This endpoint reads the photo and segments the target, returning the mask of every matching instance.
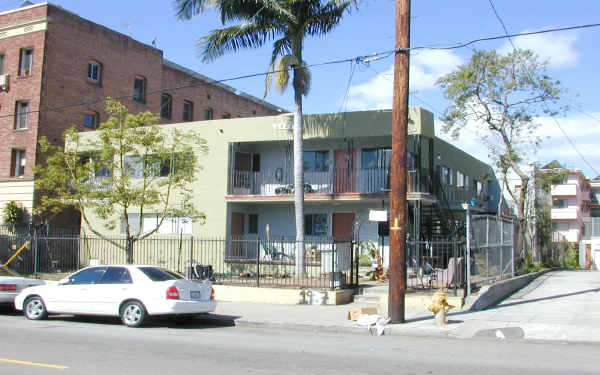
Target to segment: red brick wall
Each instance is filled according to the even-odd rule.
[[[98,25],[58,8],[49,6],[49,15],[51,19],[48,31],[46,51],[46,65],[44,80],[43,105],[50,107],[61,107],[77,103],[90,102],[84,105],[53,111],[42,112],[40,135],[48,137],[51,141],[60,140],[63,130],[74,125],[80,131],[88,130],[83,125],[84,114],[91,110],[99,113],[99,122],[105,122],[108,117],[103,99],[107,97],[119,98],[133,94],[134,88],[134,78],[139,74],[147,79],[146,92],[158,91],[161,87],[162,61],[162,52],[102,26]],[[160,95],[146,95],[146,103],[139,103],[130,97],[119,99],[134,113],[148,110],[156,112],[160,105]],[[87,79],[88,63],[93,60],[102,64],[100,85]]]
[[[212,107],[214,119],[221,119],[225,112],[231,114],[231,117],[245,117],[266,116],[279,114],[279,112],[270,109],[258,103],[235,94],[230,91],[212,84],[208,84],[195,78],[184,72],[165,65],[163,66],[162,81],[162,88],[171,88],[186,85],[193,85],[193,87],[179,89],[174,91],[165,91],[173,97],[172,115],[171,119],[162,119],[162,123],[173,123],[182,122],[183,108],[183,101],[188,100],[194,102],[194,114],[193,118],[195,121],[204,120],[204,110]]]
[[[11,173],[11,149],[25,149],[26,160],[25,177],[32,177],[35,160],[37,133],[38,112],[40,99],[40,84],[42,76],[43,57],[45,32],[40,31],[33,33],[25,34],[0,40],[0,54],[4,55],[3,74],[10,74],[8,91],[0,91],[0,151],[0,180],[9,178]],[[7,26],[19,23],[25,19],[40,18],[45,16],[46,7],[42,6],[13,13],[0,15],[0,26]],[[14,115],[17,101],[28,101],[30,108],[28,129],[20,130],[14,130],[15,120]],[[27,77],[18,77],[20,57],[20,48],[29,47],[34,49],[32,75]]]
[[[50,18],[47,32],[38,32],[0,40],[0,52],[5,54],[4,72],[10,74],[10,91],[0,93],[0,137],[3,141],[0,150],[0,179],[10,177],[11,149],[17,148],[26,150],[27,163],[25,175],[31,177],[33,164],[42,162],[42,157],[36,147],[37,138],[44,136],[57,145],[62,145],[62,132],[73,125],[80,131],[90,130],[83,127],[84,114],[90,110],[99,113],[99,123],[107,120],[103,99],[107,97],[119,98],[132,95],[135,75],[144,76],[147,80],[145,104],[138,103],[130,97],[119,99],[134,113],[147,110],[160,114],[161,93],[164,89],[200,82],[186,73],[164,65],[162,51],[136,41],[129,37],[84,19],[70,12],[52,5],[43,5],[0,16],[0,27],[46,16]],[[220,119],[226,111],[233,117],[243,117],[273,115],[279,113],[260,104],[237,95],[220,87],[208,84],[201,84],[196,86],[167,92],[173,96],[172,116],[171,120],[161,119],[163,123],[182,122],[183,100],[191,100],[194,104],[194,120],[204,120],[204,108],[212,107],[215,119]],[[27,78],[18,78],[19,50],[24,47],[34,47],[34,75]],[[14,130],[15,103],[19,100],[30,101],[29,129],[25,130]],[[102,64],[101,85],[87,80],[88,64],[91,59]]]

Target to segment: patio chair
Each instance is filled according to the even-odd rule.
[[[264,241],[261,241],[261,246],[264,252],[265,253],[264,258],[268,258],[270,260],[292,260],[294,257],[276,248],[273,243],[268,242]]]
[[[455,257],[451,257],[448,262],[447,268],[443,269],[437,269],[432,275],[430,280],[440,283],[442,288],[449,288],[456,283],[461,284],[464,279],[464,274],[463,267],[464,257],[459,257],[457,261]]]

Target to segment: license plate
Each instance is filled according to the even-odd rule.
[[[201,292],[199,291],[190,291],[190,298],[193,299],[197,300],[201,299]]]

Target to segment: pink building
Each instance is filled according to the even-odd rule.
[[[584,219],[590,217],[590,206],[591,200],[590,187],[590,183],[581,170],[564,168],[554,161],[541,169],[545,172],[567,173],[561,184],[556,184],[551,186],[552,207],[551,214],[554,236],[553,240],[562,240],[563,238],[572,243],[579,243],[584,233]]]

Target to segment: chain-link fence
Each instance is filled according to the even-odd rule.
[[[516,231],[514,218],[510,217],[499,217],[495,215],[469,215],[467,229],[467,235],[470,251],[470,255],[467,260],[468,266],[468,271],[470,282],[469,287],[492,282],[513,276],[515,272],[514,249],[515,235]]]

